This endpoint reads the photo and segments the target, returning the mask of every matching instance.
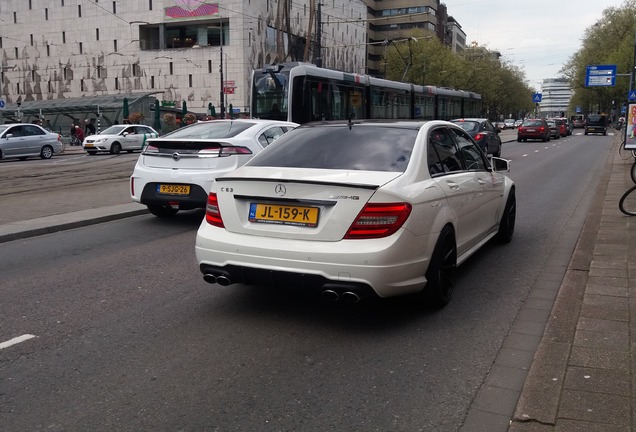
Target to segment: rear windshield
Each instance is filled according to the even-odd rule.
[[[479,128],[480,124],[478,122],[470,121],[453,121],[453,123],[454,123],[466,131],[470,133],[471,132],[475,132],[479,130]]]
[[[523,126],[542,126],[543,124],[541,120],[536,120],[532,119],[534,120],[525,120],[522,125]]]
[[[341,170],[358,170],[402,172],[407,168],[419,129],[357,124],[350,128],[346,125],[324,125],[298,128],[284,135],[252,159],[248,164],[254,166],[336,169]]]
[[[238,122],[234,121],[212,121],[197,123],[178,129],[163,136],[162,138],[177,139],[211,139],[230,138],[235,136],[255,125],[255,123],[243,121]]]
[[[587,120],[588,124],[605,124],[606,120],[606,116],[602,115],[589,115]]]

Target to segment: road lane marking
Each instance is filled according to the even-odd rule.
[[[0,343],[0,350],[25,341],[37,337],[34,335],[28,334],[24,334],[26,335],[19,336],[9,340],[5,342]]]

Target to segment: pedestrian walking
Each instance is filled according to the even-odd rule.
[[[96,131],[96,129],[94,125],[94,119],[86,119],[85,122],[85,131],[84,129],[85,136],[95,135]]]

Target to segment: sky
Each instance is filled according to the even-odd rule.
[[[447,7],[449,16],[453,16],[467,36],[466,46],[475,41],[481,46],[501,53],[503,60],[524,70],[528,86],[539,91],[543,79],[560,77],[559,71],[572,55],[580,49],[585,30],[599,20],[603,14],[603,10],[609,7],[621,7],[624,0],[535,0],[531,1],[513,0],[441,0]]]

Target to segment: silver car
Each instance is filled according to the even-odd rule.
[[[29,157],[38,156],[43,159],[50,159],[55,153],[61,153],[63,147],[60,135],[49,131],[37,125],[26,123],[17,123],[0,125],[0,159],[17,158],[21,160],[25,160]]]

